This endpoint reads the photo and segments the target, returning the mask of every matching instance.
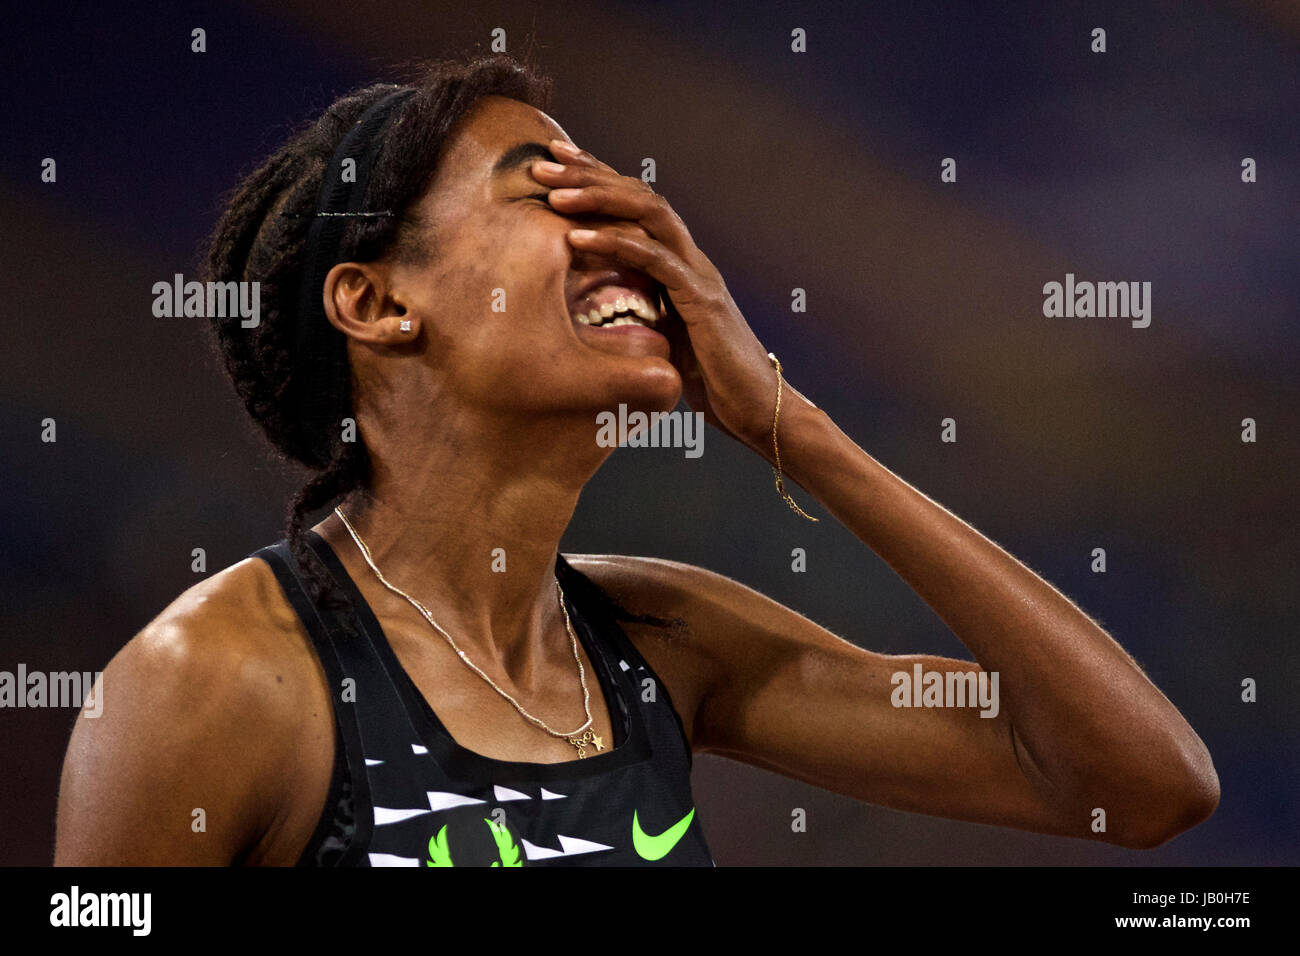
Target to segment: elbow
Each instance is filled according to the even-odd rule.
[[[1136,817],[1134,826],[1124,828],[1115,834],[1115,843],[1126,848],[1142,850],[1155,849],[1207,820],[1218,808],[1220,797],[1220,788],[1218,776],[1207,753],[1203,760],[1181,777],[1176,785],[1163,787],[1144,801]]]

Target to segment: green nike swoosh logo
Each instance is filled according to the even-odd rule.
[[[664,857],[674,848],[691,824],[695,811],[694,807],[690,812],[675,824],[656,836],[648,835],[641,829],[636,811],[634,809],[633,830],[633,846],[639,856],[648,861],[655,861]]]

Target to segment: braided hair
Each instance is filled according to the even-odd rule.
[[[210,240],[203,277],[206,282],[260,281],[261,322],[252,328],[213,317],[216,346],[243,405],[282,458],[303,464],[315,473],[288,503],[284,534],[313,600],[338,608],[349,605],[305,539],[305,518],[363,486],[370,477],[370,459],[363,442],[342,440],[342,419],[355,416],[345,336],[325,321],[299,335],[299,290],[304,270],[304,249],[324,174],[336,147],[366,109],[396,89],[391,83],[367,85],[336,100],[319,119],[306,124],[229,194]],[[414,208],[432,180],[452,126],[484,95],[507,96],[544,111],[549,106],[552,84],[532,67],[504,54],[426,64],[410,84],[416,91],[392,116],[371,172],[365,207],[393,211],[393,216],[350,219],[343,236],[340,261],[372,261],[386,254],[403,263],[426,261],[432,254]],[[294,353],[304,340],[325,359],[302,367]]]

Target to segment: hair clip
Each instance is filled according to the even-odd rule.
[[[391,211],[359,212],[317,212],[313,214],[300,214],[284,212],[278,214],[284,218],[306,218],[329,217],[391,217],[395,214]]]

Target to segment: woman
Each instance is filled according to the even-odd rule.
[[[663,198],[578,149],[547,114],[548,84],[506,57],[438,64],[412,87],[372,86],[339,101],[248,178],[230,200],[211,244],[209,280],[260,282],[261,323],[213,319],[229,373],[252,416],[280,452],[318,472],[292,505],[286,540],[193,586],[127,645],[104,672],[102,718],[77,722],[61,783],[56,863],[365,865],[712,864],[688,784],[692,751],[725,754],[869,802],[922,813],[1149,848],[1204,820],[1218,804],[1218,780],[1206,748],[1181,715],[1103,630],[1033,572],[873,460],[786,382],[731,300],[722,279]],[[860,649],[731,579],[675,562],[618,556],[558,556],[558,545],[585,483],[610,453],[594,425],[602,411],[670,411],[682,396],[712,424],[774,465],[780,494],[787,474],[909,582],[973,653],[979,664],[928,656],[883,656]],[[986,693],[978,708],[942,696],[966,687]],[[309,531],[304,516],[339,505]]]

